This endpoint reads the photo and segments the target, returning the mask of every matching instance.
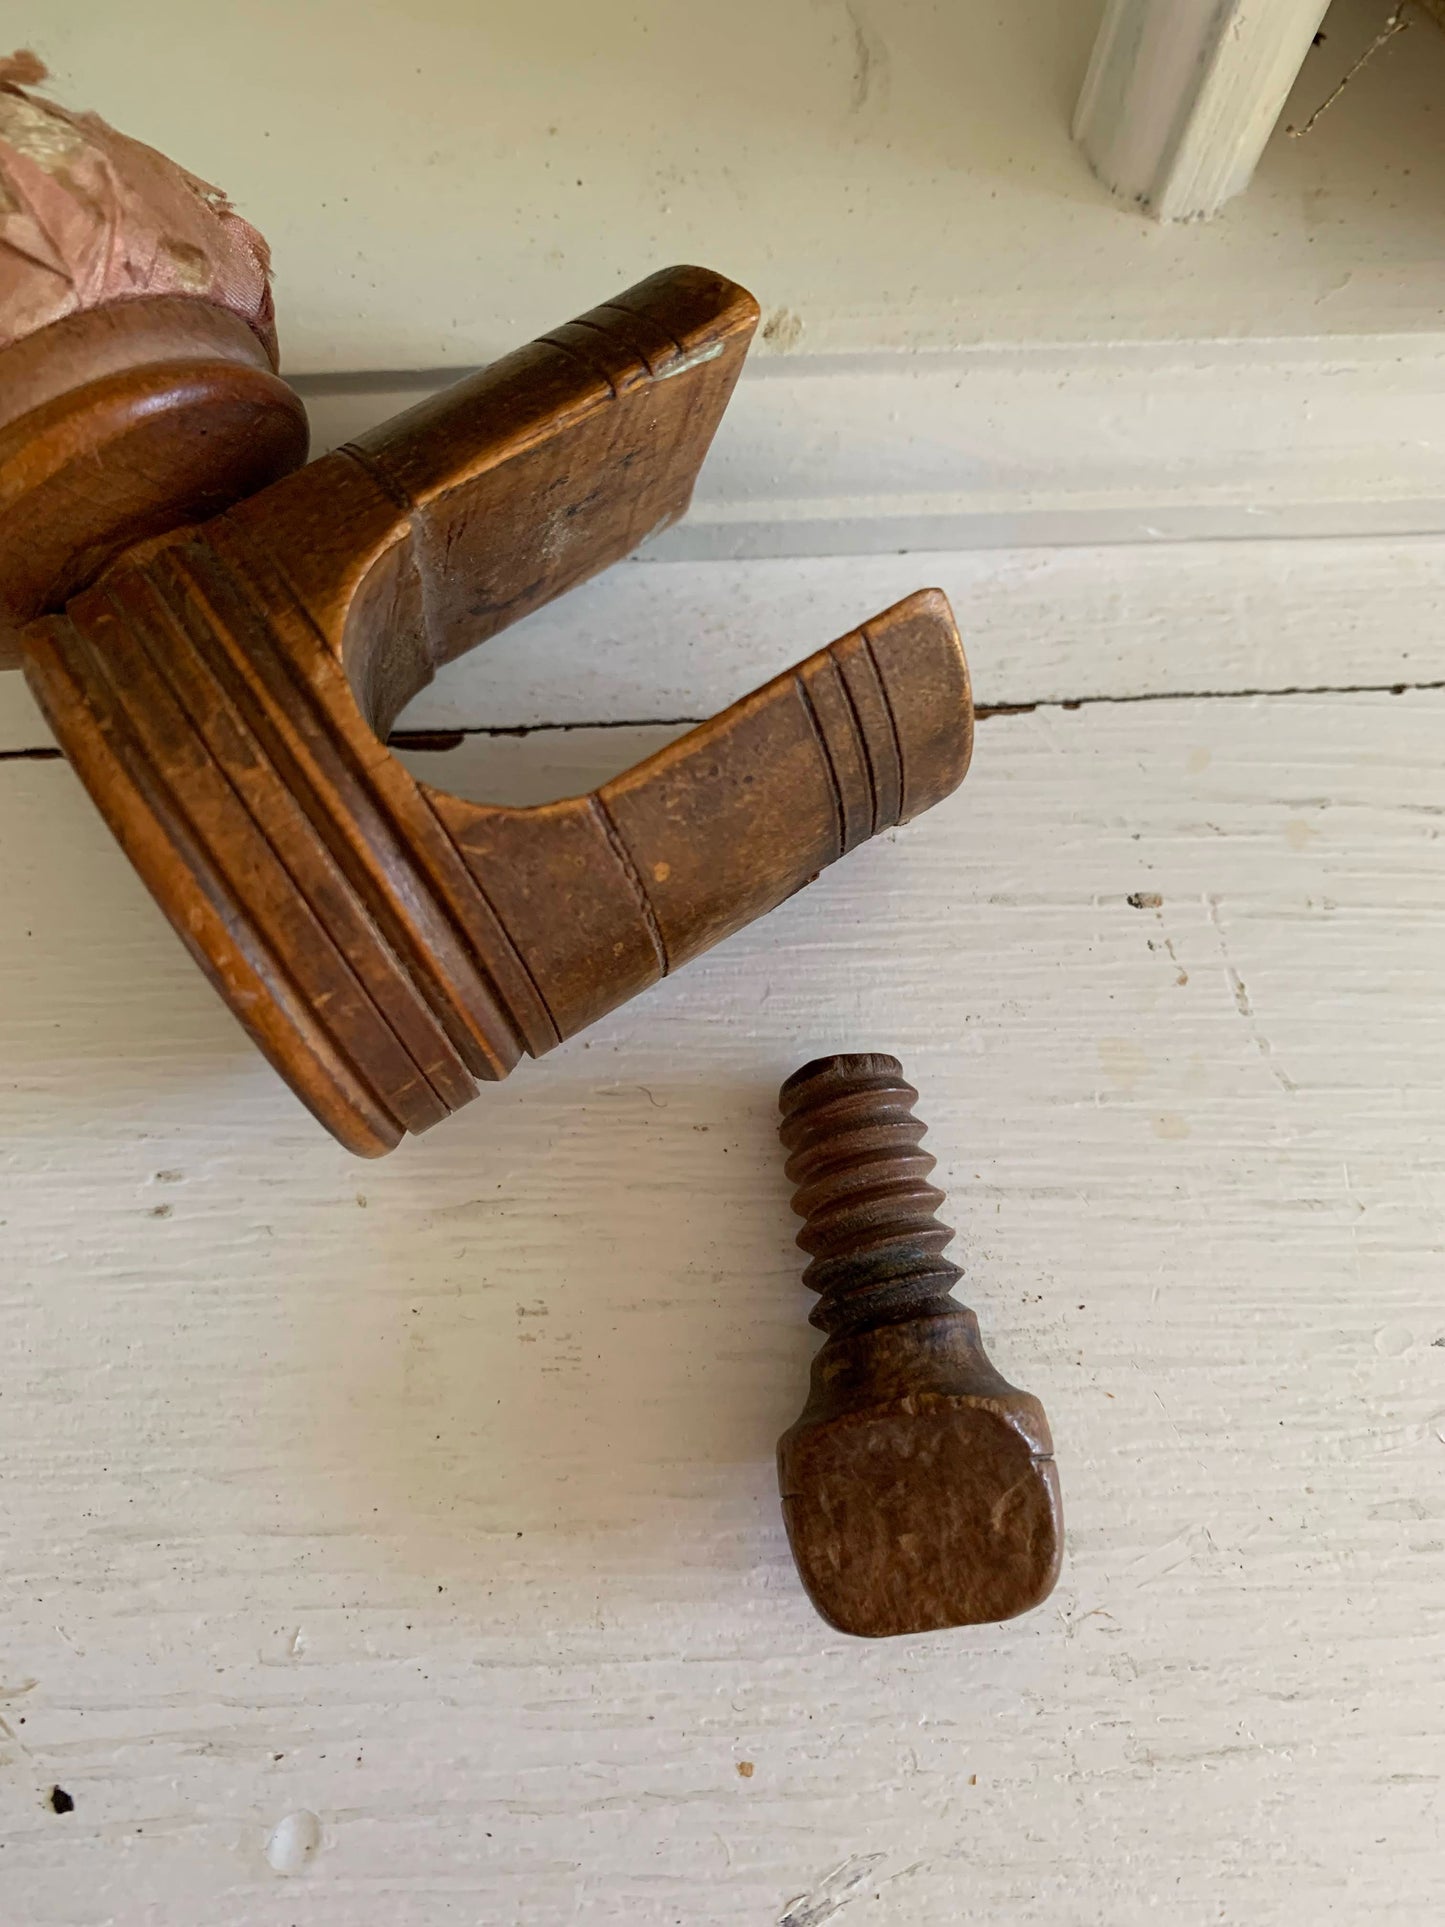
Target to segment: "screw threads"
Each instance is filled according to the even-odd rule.
[[[788,1155],[785,1170],[796,1186],[792,1207],[806,1222],[796,1241],[811,1257],[803,1281],[821,1295],[810,1321],[828,1334],[851,1333],[944,1307],[960,1269],[940,1255],[955,1233],[933,1215],[945,1194],[926,1181],[937,1161],[920,1147],[927,1128],[912,1113],[918,1092],[906,1082],[895,1057],[872,1053],[828,1056],[803,1066],[782,1086],[780,1138]]]

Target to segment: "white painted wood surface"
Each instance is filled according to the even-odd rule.
[[[223,184],[273,243],[283,347],[291,372],[464,368],[489,359],[670,261],[698,259],[746,283],[766,309],[761,353],[790,360],[1019,346],[1388,335],[1439,327],[1440,97],[1445,84],[1445,37],[1421,28],[1386,48],[1305,141],[1271,141],[1249,193],[1203,228],[1161,227],[1110,197],[1071,138],[1070,122],[1102,11],[1101,0],[735,0],[726,8],[679,7],[674,0],[560,0],[535,8],[446,0],[369,7],[363,32],[349,0],[234,0],[199,17],[191,0],[138,0],[106,9],[89,0],[22,0],[6,21],[52,62],[56,89]],[[1287,116],[1303,120],[1339,77],[1338,47],[1366,45],[1389,0],[1334,0],[1327,45],[1308,58]]]
[[[1107,187],[1165,222],[1208,218],[1247,187],[1326,13],[1326,0],[1177,0],[1108,0],[1075,114],[1074,134]]]
[[[764,922],[377,1166],[328,1143],[241,1038],[144,894],[62,762],[0,760],[0,1536],[0,1919],[37,1927],[441,1927],[441,1923],[954,1927],[1426,1924],[1439,1914],[1445,1703],[1445,995],[1444,776],[1445,646],[1423,616],[1439,559],[1427,545],[937,559],[928,571],[992,611],[977,638],[985,694],[1046,705],[982,724],[973,774],[947,805],[856,854]],[[829,1634],[797,1592],[777,1516],[771,1448],[800,1403],[812,1341],[772,1122],[777,1081],[810,1053],[868,1044],[897,1049],[920,1086],[974,1304],[999,1365],[1046,1400],[1059,1444],[1070,1544],[1056,1599],[1010,1627],[871,1646]],[[513,665],[509,716],[589,716],[614,727],[484,739],[426,758],[429,773],[523,797],[588,781],[659,739],[645,719],[705,707],[871,604],[914,557],[852,565],[636,565],[548,620],[549,685]],[[430,713],[466,728],[498,717],[480,670]],[[1403,692],[1234,697],[1230,689],[1381,681]],[[591,635],[640,610],[636,648],[594,659]],[[44,746],[3,684],[8,747]],[[703,637],[668,667],[662,652],[689,610]]]
[[[1418,332],[1299,340],[984,346],[947,354],[758,359],[745,372],[714,444],[686,522],[658,539],[654,554],[679,559],[1171,540],[1419,533],[1445,528],[1445,343],[1437,308]],[[301,381],[319,452],[369,428],[451,382],[451,372],[398,380],[391,376]]]
[[[612,569],[448,667],[400,719],[405,729],[531,728],[541,725],[704,719],[817,647],[922,585],[939,585],[950,597],[964,634],[978,703],[992,705],[1238,692],[1417,686],[1445,673],[1445,537],[1398,540],[1234,542],[817,557],[746,562],[633,562]],[[0,755],[46,746],[52,740],[20,676],[0,676]]]
[[[1439,271],[1445,36],[1427,25],[1382,49],[1305,139],[1270,141],[1250,193],[1205,227],[1165,227],[1121,206],[1094,178],[1068,127],[1101,9],[1099,0],[814,0],[790,7],[750,0],[711,13],[658,0],[555,0],[548,8],[478,7],[470,0],[370,8],[363,34],[343,0],[238,0],[199,19],[187,0],[139,0],[107,12],[87,0],[46,0],[27,30],[54,68],[54,87],[223,183],[272,241],[285,367],[300,376],[323,447],[675,260],[700,259],[749,285],[765,310],[759,338],[688,523],[661,545],[673,559],[1070,543],[1416,532],[1445,529],[1445,349]],[[1334,0],[1326,45],[1307,57],[1285,118],[1305,121],[1380,26],[1380,0]]]

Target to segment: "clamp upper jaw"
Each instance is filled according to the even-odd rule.
[[[260,1047],[324,1124],[354,1152],[375,1156],[458,1108],[527,1054],[538,1055],[781,901],[841,854],[946,796],[966,773],[973,729],[967,670],[947,601],[931,589],[908,597],[593,793],[529,809],[477,805],[414,779],[385,744],[395,719],[440,666],[623,556],[682,514],[757,325],[753,298],[716,274],[683,267],[660,274],[308,467],[296,400],[223,324],[180,356],[150,341],[88,379],[43,379],[42,334],[25,343],[35,405],[0,419],[0,509],[46,539],[0,569],[0,626],[70,760],[175,927]],[[67,322],[72,373],[86,375],[84,328]],[[86,448],[109,481],[84,495]]]

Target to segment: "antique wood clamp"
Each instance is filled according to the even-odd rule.
[[[175,928],[263,1052],[320,1120],[353,1152],[376,1156],[470,1101],[480,1085],[558,1043],[784,899],[846,851],[948,795],[967,771],[973,722],[965,661],[945,598],[925,590],[877,616],[594,793],[532,808],[485,807],[415,779],[385,745],[394,721],[440,666],[612,563],[680,516],[740,369],[759,314],[751,295],[718,275],[687,266],[664,271],[310,466],[301,404],[274,370],[266,276],[235,295],[235,216],[213,199],[211,230],[161,234],[142,278],[0,338],[0,665],[21,665],[66,755]],[[24,147],[25,114],[54,111],[16,88],[0,86],[0,131],[33,174],[36,205],[66,178]],[[68,120],[93,142],[109,136],[112,175],[136,147],[94,121]]]
[[[970,761],[972,711],[966,665],[946,599],[926,589],[872,619],[593,793],[527,809],[479,805],[415,779],[386,745],[395,720],[441,666],[631,551],[683,513],[759,319],[753,297],[715,273],[678,266],[644,282],[308,467],[305,412],[277,371],[265,244],[218,192],[101,123],[28,94],[40,63],[25,54],[0,61],[0,668],[21,665],[63,749],[178,933],[270,1061],[343,1145],[373,1156],[456,1110],[527,1054],[539,1055],[778,903],[838,857],[952,792]],[[1046,1597],[1059,1567],[1059,1489],[1043,1407],[1004,1381],[984,1355],[973,1315],[957,1303],[911,1090],[892,1057],[850,1055],[808,1065],[783,1087],[784,1135],[825,1342],[806,1407],[779,1447],[788,1534],[810,1597],[835,1627],[876,1636],[1007,1618]]]

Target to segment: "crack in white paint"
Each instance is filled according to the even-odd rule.
[[[1220,911],[1220,898],[1210,895],[1206,900],[1208,914],[1216,933],[1223,963],[1237,1009],[1248,1025],[1255,1046],[1274,1078],[1286,1092],[1295,1093],[1298,1087],[1275,1059],[1272,1044],[1261,1027],[1244,981],[1232,961]]]
[[[813,1889],[789,1902],[776,1927],[816,1927],[835,1916],[870,1878],[874,1870],[885,1857],[882,1853],[851,1857],[824,1875]]]

